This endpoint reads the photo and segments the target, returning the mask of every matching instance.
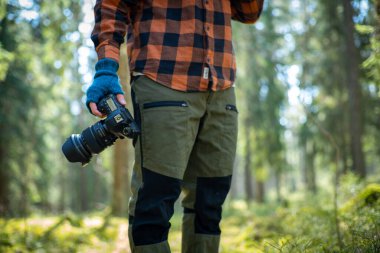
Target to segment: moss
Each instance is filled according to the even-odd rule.
[[[224,211],[222,223],[221,253],[299,253],[372,252],[380,252],[380,212],[379,185],[373,184],[359,190],[354,197],[350,198],[339,211],[339,224],[343,245],[338,244],[335,226],[334,213],[331,203],[326,203],[326,198],[318,196],[307,196],[307,200],[292,201],[292,205],[286,208],[272,203],[260,205],[254,204],[250,206],[234,205]],[[22,219],[0,220],[0,252],[53,252],[102,252],[106,253],[114,252],[118,244],[122,243],[127,248],[127,234],[121,236],[120,232],[128,226],[127,219],[113,217],[106,213],[101,215],[89,215],[85,218],[73,215],[57,217],[32,217],[24,220]],[[171,221],[173,225],[169,238],[173,253],[179,253],[181,245],[181,213],[176,213]]]
[[[369,184],[355,196],[346,202],[340,210],[342,212],[347,212],[354,209],[361,208],[365,206],[369,206],[379,202],[380,198],[380,184]]]

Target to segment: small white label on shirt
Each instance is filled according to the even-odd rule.
[[[203,77],[204,79],[208,79],[209,73],[209,68],[207,67],[205,67],[203,73]]]

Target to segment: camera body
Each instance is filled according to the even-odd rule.
[[[112,94],[104,98],[97,104],[98,110],[107,116],[106,118],[99,121],[87,128],[80,134],[74,134],[69,137],[62,146],[62,151],[69,162],[81,162],[83,166],[89,162],[93,154],[98,154],[111,145],[119,138],[135,138],[140,134],[140,130],[129,111],[117,101],[116,96]]]
[[[137,136],[139,133],[139,129],[132,116],[128,110],[117,101],[115,95],[109,95],[109,96],[101,100],[97,105],[99,111],[104,114],[108,116],[103,120],[103,124],[107,130],[107,131],[111,133],[115,136],[122,139],[125,137],[130,138],[138,137]]]

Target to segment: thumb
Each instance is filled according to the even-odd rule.
[[[123,94],[117,94],[116,96],[119,103],[125,106],[126,104],[126,102]]]
[[[90,109],[92,114],[100,118],[102,118],[106,116],[104,115],[98,110],[97,106],[94,102],[90,102],[89,105]]]

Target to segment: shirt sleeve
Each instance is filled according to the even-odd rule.
[[[129,8],[127,4],[127,0],[97,0],[94,9],[95,21],[95,25],[91,35],[91,38],[94,44],[99,60],[105,58],[112,58],[118,62],[119,58],[120,44],[124,43],[124,38],[126,33],[129,22]]]
[[[263,7],[264,0],[231,0],[231,5],[232,19],[240,22],[248,24],[252,24],[256,22],[260,16],[262,11]]]

